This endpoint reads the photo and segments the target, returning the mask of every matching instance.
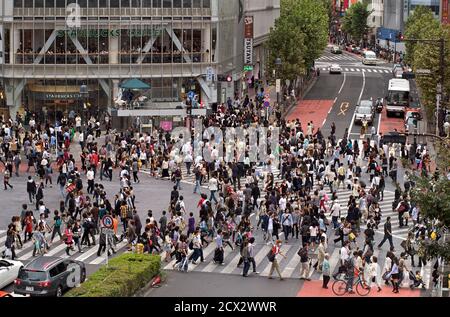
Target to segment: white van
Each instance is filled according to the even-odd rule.
[[[364,51],[362,55],[363,58],[362,63],[365,65],[376,65],[377,63],[377,58],[375,52],[371,51]]]

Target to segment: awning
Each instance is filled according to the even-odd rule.
[[[150,85],[149,85],[138,79],[131,79],[124,82],[120,85],[120,88],[126,89],[139,90],[143,90],[150,89]]]

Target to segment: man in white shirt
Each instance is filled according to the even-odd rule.
[[[86,174],[86,176],[88,184],[87,190],[88,194],[90,194],[94,192],[94,181],[95,175],[93,170],[91,169],[93,168],[89,168],[89,169]]]
[[[82,120],[80,116],[78,114],[75,119],[76,128],[78,132],[81,132],[81,122]]]
[[[340,212],[341,208],[340,203],[334,200],[333,199],[332,205],[330,209],[331,211],[330,216],[331,214],[334,229],[335,229],[339,226],[338,221],[338,220],[340,216]]]
[[[215,193],[217,192],[218,188],[218,181],[215,177],[213,174],[209,181],[210,198],[208,199],[212,202],[214,200],[216,204],[218,203],[217,198],[216,200]]]

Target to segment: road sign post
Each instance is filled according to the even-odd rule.
[[[101,234],[105,234],[105,261],[107,267],[108,265],[108,242],[109,236],[113,235],[114,234],[113,225],[113,218],[109,215],[105,215],[101,220],[102,226],[101,230]]]

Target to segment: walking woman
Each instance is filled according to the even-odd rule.
[[[70,250],[74,250],[73,247],[73,237],[72,224],[69,223],[65,229],[63,239],[66,245],[66,253],[69,257],[70,255]]]
[[[329,258],[329,254],[325,252],[325,256],[322,265],[323,280],[323,284],[322,288],[327,289],[328,289],[328,283],[330,280],[331,271],[330,267]]]
[[[390,276],[393,287],[393,293],[399,293],[399,261],[395,256],[392,261],[392,267],[390,272]]]
[[[379,269],[378,260],[376,256],[372,256],[371,258],[371,262],[369,265],[368,272],[369,278],[368,287],[371,288],[373,282],[374,283],[376,284],[378,288],[378,292],[380,292],[382,290],[381,285],[379,278]]]

